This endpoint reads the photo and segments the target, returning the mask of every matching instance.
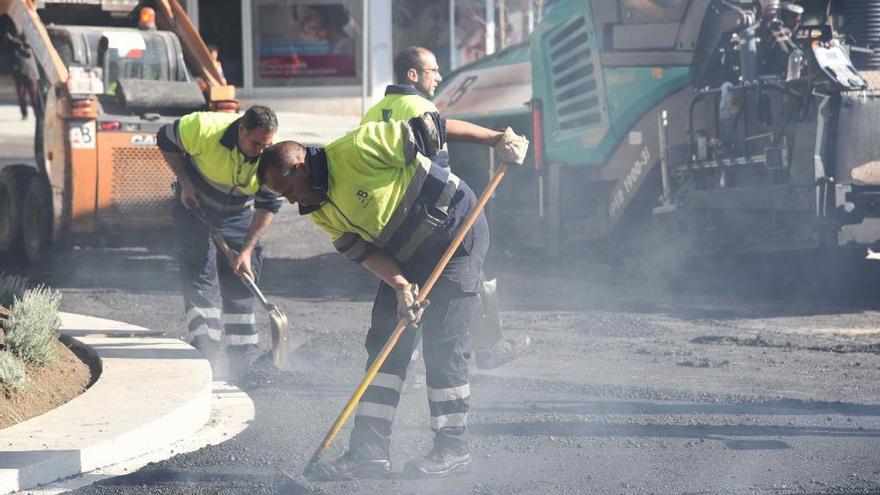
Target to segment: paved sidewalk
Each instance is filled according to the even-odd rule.
[[[144,455],[191,436],[206,424],[211,414],[212,377],[209,363],[193,348],[180,340],[164,337],[158,332],[119,322],[62,312],[62,333],[73,338],[99,357],[102,369],[97,381],[80,396],[49,412],[0,431],[0,493],[10,493],[101,468]]]
[[[278,111],[279,129],[275,140],[295,140],[307,145],[323,145],[342,135],[358,126],[360,119],[356,117],[305,113],[289,111]],[[0,140],[4,145],[3,158],[22,157],[32,158],[34,127],[35,121],[31,114],[27,120],[22,120],[17,106],[14,102],[0,100]],[[248,106],[243,103],[242,111],[246,110]]]
[[[295,140],[305,145],[322,146],[356,128],[360,122],[359,118],[346,116],[322,115],[283,111],[278,111],[277,115],[279,122],[279,129],[277,134],[276,141],[285,140]]]

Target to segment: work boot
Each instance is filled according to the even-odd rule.
[[[475,359],[477,367],[481,369],[491,369],[496,368],[517,358],[524,354],[531,343],[531,339],[527,334],[514,337],[506,338],[484,349],[477,350],[475,354]]]
[[[423,457],[417,458],[409,461],[405,464],[404,471],[409,477],[424,478],[442,478],[450,475],[469,472],[472,459],[471,455],[466,452],[460,452],[447,449],[439,448],[435,446],[430,453]]]
[[[226,351],[229,362],[227,379],[233,381],[240,378],[252,368],[258,361],[261,362],[266,359],[271,359],[255,344],[247,344],[245,345],[227,345]]]
[[[304,476],[311,481],[331,481],[350,480],[370,478],[384,478],[390,476],[392,469],[390,459],[372,459],[359,456],[354,451],[350,450],[334,461],[320,461],[315,464],[311,464],[305,469]]]

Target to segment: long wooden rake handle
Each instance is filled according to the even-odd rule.
[[[320,445],[311,458],[308,466],[314,465],[327,450],[357,405],[360,399],[397,342],[410,323],[408,319],[401,318],[388,340],[372,364],[367,370],[363,379],[333,424]],[[507,165],[503,163],[480,197],[477,203],[448,247],[420,291],[416,302],[421,304],[425,300],[453,255],[481,213],[505,174]]]

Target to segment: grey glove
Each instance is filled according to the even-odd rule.
[[[404,287],[396,291],[398,306],[397,313],[399,318],[408,320],[413,323],[418,323],[425,308],[428,304],[427,300],[420,303],[417,302],[419,288],[417,284],[409,283]]]
[[[508,126],[499,140],[494,146],[495,157],[498,162],[521,166],[523,165],[529,144],[528,139],[524,136],[518,135]]]

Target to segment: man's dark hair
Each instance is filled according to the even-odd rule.
[[[428,49],[418,46],[410,46],[401,51],[394,59],[394,71],[397,84],[408,84],[407,73],[411,68],[418,70],[423,70],[421,57],[425,54],[430,53]]]
[[[257,129],[263,132],[275,132],[278,127],[277,117],[273,111],[267,107],[256,105],[249,108],[241,118],[240,122],[246,131],[250,132]]]
[[[283,175],[288,175],[292,172],[294,164],[302,160],[305,154],[305,147],[299,143],[294,141],[281,141],[270,146],[261,155],[257,171],[257,176],[259,184],[264,184],[266,171],[272,169],[278,171]]]

